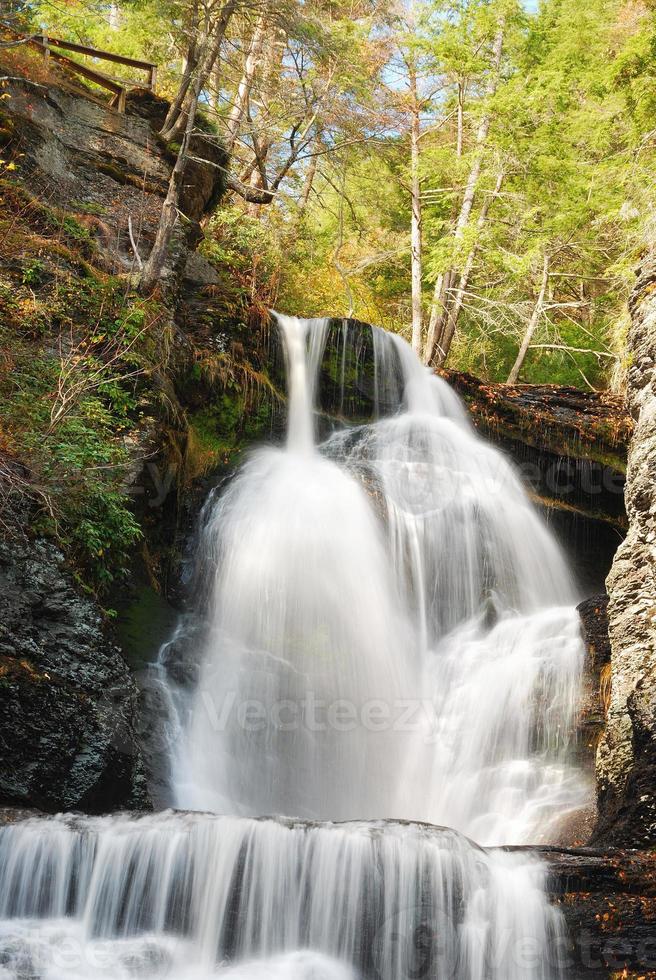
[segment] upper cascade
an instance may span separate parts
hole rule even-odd
[[[173,801],[180,806],[253,816],[272,812],[313,819],[413,818],[455,827],[483,843],[515,843],[552,839],[560,818],[585,803],[589,789],[569,760],[569,742],[575,725],[582,660],[574,587],[561,552],[505,456],[478,438],[461,403],[445,381],[423,366],[403,339],[371,327],[375,389],[373,403],[386,411],[365,424],[334,423],[317,446],[315,404],[322,401],[322,381],[328,373],[344,387],[369,383],[361,361],[362,331],[352,333],[328,320],[305,321],[278,316],[286,351],[289,386],[289,421],[286,447],[257,449],[207,512],[198,559],[210,575],[207,621],[200,652],[199,680],[193,690],[172,690],[182,732],[173,757]]]

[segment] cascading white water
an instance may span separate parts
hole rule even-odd
[[[281,977],[285,980],[401,980],[412,977],[478,980],[522,980],[552,977],[557,972],[561,943],[558,914],[548,906],[542,892],[542,873],[539,863],[488,854],[450,830],[398,824],[305,825],[291,822],[165,813],[153,817],[75,818],[30,821],[4,829],[0,838],[0,877],[5,887],[0,898],[0,961],[11,976],[37,976],[55,980],[115,980],[136,976],[198,980],[212,976],[235,978]],[[230,960],[243,965],[217,968]]]
[[[364,713],[392,705],[409,691],[419,696],[419,664],[408,646],[409,637],[381,527],[361,485],[345,469],[320,455],[313,445],[310,388],[305,355],[306,322],[284,319],[290,368],[290,425],[286,448],[256,451],[218,502],[204,533],[217,571],[212,602],[212,624],[201,674],[191,707],[189,732],[179,748],[175,769],[176,805],[256,816],[269,813],[321,819],[359,819],[404,815],[392,796],[400,790],[395,777],[405,763],[409,740],[379,718],[368,724]],[[308,361],[316,364],[321,345],[312,344]],[[320,321],[313,337],[325,337],[325,322]]]
[[[395,814],[453,826],[484,843],[549,841],[565,815],[584,805],[591,791],[570,759],[569,749],[578,709],[583,652],[573,582],[557,544],[534,509],[512,466],[502,454],[478,438],[456,396],[444,381],[423,367],[403,339],[379,332],[378,341],[388,390],[396,375],[392,351],[397,353],[404,381],[404,411],[353,433],[340,431],[329,440],[324,451],[377,488],[384,500],[390,561],[410,624],[410,641],[420,651],[422,712],[408,763],[401,773],[404,812]]]
[[[587,789],[567,755],[575,720],[582,655],[572,585],[561,555],[505,458],[477,437],[453,391],[423,368],[404,342],[374,328],[374,418],[368,425],[342,427],[317,448],[314,435],[313,400],[329,324],[282,317],[290,392],[287,445],[255,451],[223,492],[209,501],[200,554],[209,585],[208,624],[194,626],[191,656],[199,670],[191,692],[168,677],[165,703],[175,741],[170,767],[176,806],[218,813],[35,820],[0,829],[0,980],[122,980],[135,977],[180,980],[279,977],[285,980],[403,980],[412,976],[454,980],[544,980],[559,976],[560,919],[546,902],[541,864],[517,855],[480,849],[457,830],[489,845],[550,839],[560,816],[584,803]],[[338,415],[343,413],[345,383],[363,380],[346,378],[349,334],[345,324],[340,339]],[[453,826],[455,832],[417,825],[416,821]],[[174,642],[161,653],[161,677]],[[253,820],[269,813],[289,819]],[[382,405],[397,411],[378,418]]]
[[[217,503],[204,533],[216,572],[204,661],[175,768],[176,804],[254,816],[269,812],[316,819],[405,818],[452,826],[487,844],[548,840],[559,817],[584,803],[587,790],[566,756],[576,712],[582,653],[572,582],[559,550],[504,456],[478,438],[449,385],[425,369],[402,339],[374,331],[376,392],[398,405],[398,413],[357,428],[341,428],[318,451],[312,439],[312,394],[328,325],[316,321],[307,343],[308,322],[281,317],[288,352],[291,405],[287,448],[257,451]]]

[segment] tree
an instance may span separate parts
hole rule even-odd
[[[619,377],[626,301],[639,248],[656,236],[653,202],[656,98],[653,63],[656,28],[655,5],[614,0],[542,0],[538,13],[528,14],[513,0],[277,0],[68,0],[63,6],[35,0],[28,5],[35,27],[79,41],[159,62],[161,91],[172,103],[163,132],[176,156],[154,250],[146,265],[143,288],[153,289],[163,271],[177,223],[185,168],[202,112],[230,151],[229,194],[205,234],[220,240],[224,230],[253,249],[252,269],[263,269],[257,249],[265,247],[268,268],[278,261],[278,270],[262,285],[253,273],[253,301],[273,302],[297,314],[353,313],[405,334],[432,364],[444,363],[491,377],[575,383],[597,387]],[[542,292],[545,255],[549,257],[548,283]]]
[[[532,339],[541,317],[543,313],[546,296],[549,284],[550,266],[550,256],[545,254],[543,258],[543,266],[541,283],[537,299],[523,338],[515,361],[507,379],[507,383],[512,384],[517,381]]]
[[[483,91],[484,107],[475,136],[471,163],[453,232],[452,250],[456,254],[464,238],[470,220],[482,167],[483,156],[492,120],[491,101],[496,93],[499,82],[504,39],[506,28],[506,12],[501,10],[493,36],[490,62],[487,68]],[[458,272],[455,263],[439,274],[435,284],[430,313],[428,332],[423,359],[428,365],[434,361],[440,366],[444,363],[448,355],[462,302],[463,289],[458,302],[458,291],[453,292]],[[457,156],[461,157],[463,149],[463,108],[465,84],[461,76],[458,81],[457,114]]]

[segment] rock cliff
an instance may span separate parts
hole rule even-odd
[[[135,742],[137,688],[119,649],[107,639],[96,605],[77,591],[61,554],[51,543],[14,540],[11,544],[0,543],[0,703],[3,717],[0,723],[0,801],[18,806],[36,806],[47,812],[79,809],[94,814],[113,809],[142,809],[149,805],[141,754]]]
[[[635,846],[653,845],[656,841],[656,369],[656,255],[652,254],[643,264],[631,302],[632,323],[628,339],[630,362],[627,397],[635,428],[629,448],[626,491],[628,533],[615,558],[608,580],[610,637],[612,649],[610,695],[606,729],[597,753],[597,771],[600,820],[598,838]]]

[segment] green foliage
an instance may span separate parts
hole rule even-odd
[[[231,277],[247,291],[251,298],[266,306],[274,304],[283,255],[284,242],[279,226],[273,225],[266,220],[251,216],[238,207],[226,205],[217,209],[210,222],[199,251],[219,269],[227,269]]]
[[[22,284],[27,286],[40,285],[43,279],[45,270],[45,266],[42,260],[35,258],[25,263],[22,270]]]
[[[547,301],[521,374],[524,380],[605,386],[620,372],[627,297],[641,250],[654,241],[653,192],[656,98],[656,8],[652,0],[543,0],[534,14],[517,0],[423,0],[411,5],[282,0],[251,81],[253,90],[233,148],[232,172],[276,187],[274,204],[256,209],[234,199],[214,213],[200,250],[220,269],[224,308],[275,306],[298,315],[351,314],[408,335],[410,323],[410,214],[409,65],[418,67],[421,128],[420,173],[423,215],[423,308],[427,322],[436,279],[453,271],[452,292],[473,255],[449,363],[501,381],[507,377],[539,293],[543,258],[549,256],[551,271]],[[74,0],[61,7],[40,0],[29,6],[33,23],[73,39],[160,62],[162,94],[172,94],[178,81],[192,7],[181,0],[123,0],[109,8],[89,0]],[[211,135],[224,134],[260,12],[241,8],[232,19],[218,72],[202,95],[198,129]],[[86,258],[93,256],[93,235],[76,219],[42,207],[31,216],[35,228]],[[469,175],[480,165],[473,205],[466,227],[455,229]],[[495,42],[503,20],[504,42],[498,84],[493,93]],[[26,267],[24,285],[38,290],[48,271]],[[504,187],[483,222],[483,211],[503,170]],[[33,331],[48,330],[41,314],[30,312]],[[110,161],[106,165],[116,179],[130,180]],[[489,117],[489,132],[481,144],[477,133]],[[65,302],[58,319],[66,321]]]
[[[121,437],[139,425],[141,401],[146,394],[149,367],[159,358],[157,323],[161,313],[156,303],[145,301],[128,291],[123,281],[109,276],[95,278],[64,272],[45,258],[25,258],[18,274],[19,285],[0,279],[0,388],[0,452],[7,451],[29,467],[37,510],[33,525],[38,532],[53,535],[75,559],[87,585],[100,592],[127,570],[132,549],[142,534],[133,513],[126,480],[131,459]],[[29,242],[29,227],[22,227],[24,245]]]

